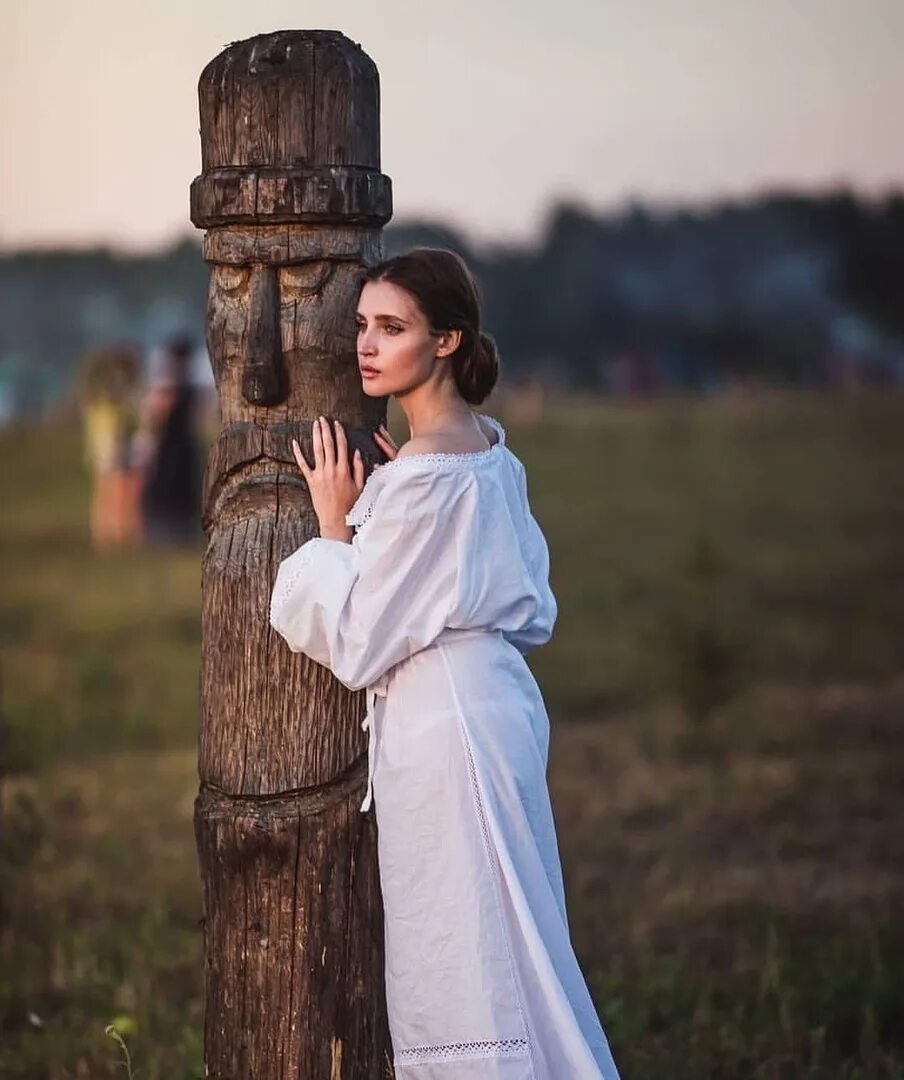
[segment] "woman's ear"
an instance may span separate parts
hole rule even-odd
[[[454,354],[461,342],[463,332],[459,329],[448,329],[438,333],[438,343],[436,355],[440,359]]]

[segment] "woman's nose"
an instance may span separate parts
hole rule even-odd
[[[245,399],[252,405],[272,406],[285,400],[288,391],[283,363],[280,320],[279,289],[275,268],[255,265],[251,272],[246,343],[242,379],[242,392]]]

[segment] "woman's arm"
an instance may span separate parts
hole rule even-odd
[[[474,509],[469,486],[453,473],[440,481],[448,487],[442,495],[436,489],[436,478],[429,475],[411,476],[395,473],[378,493],[373,515],[353,543],[335,543],[318,536],[308,541],[280,564],[271,598],[270,622],[293,652],[301,652],[329,668],[350,690],[372,685],[395,664],[430,644],[458,613],[460,567],[456,543],[457,520],[468,518]]]

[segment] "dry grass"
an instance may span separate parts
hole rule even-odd
[[[555,640],[532,659],[553,719],[550,783],[559,833],[573,938],[626,1079],[904,1077],[901,1002],[904,998],[904,786],[899,781],[904,703],[900,617],[904,599],[904,518],[897,480],[904,462],[904,402],[895,399],[831,402],[779,397],[736,410],[714,402],[630,412],[583,402],[509,438],[528,465],[533,503],[549,535],[561,615]],[[16,509],[2,541],[4,703],[13,773],[4,781],[0,867],[5,917],[0,932],[0,1075],[15,1080],[122,1077],[121,1052],[103,1031],[115,1019],[141,1080],[200,1077],[200,902],[191,825],[198,634],[198,553],[94,555],[84,542],[84,480],[78,473],[74,432],[6,434],[1,442],[0,497]]]

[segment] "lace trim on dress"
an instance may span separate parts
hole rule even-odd
[[[409,462],[458,465],[471,464],[475,458],[482,458],[491,454],[504,444],[499,440],[491,446],[482,450],[466,452],[427,452],[411,454],[393,459],[377,467],[382,470],[404,465]]]
[[[359,527],[366,523],[371,517],[376,496],[377,486],[371,482],[385,466],[376,466],[367,479],[365,485],[356,501],[352,506],[345,518],[345,524],[352,526]]]
[[[375,486],[368,491],[371,479],[378,475],[385,475],[386,471],[405,467],[408,462],[417,465],[442,465],[460,469],[472,466],[487,459],[505,445],[505,433],[501,424],[492,417],[483,416],[498,435],[497,442],[483,450],[467,452],[427,452],[398,457],[375,467],[367,479],[358,499],[346,516],[345,521],[347,525],[359,527],[365,524],[372,516],[376,493]]]
[[[484,459],[505,445],[505,434],[501,424],[492,417],[484,416],[498,436],[497,441],[486,449],[482,450],[466,452],[429,452],[410,454],[403,457],[398,457],[379,466],[381,470],[403,465],[408,462],[447,464],[464,466],[471,463],[476,459]]]
[[[270,616],[272,622],[275,611],[289,600],[302,573],[313,557],[313,547],[310,539],[294,552],[289,558],[291,562],[286,571],[278,576],[277,582],[271,595],[270,606]],[[282,565],[286,565],[287,560]]]
[[[491,1041],[477,1041],[439,1046],[405,1048],[395,1054],[395,1063],[401,1065],[417,1065],[454,1060],[468,1060],[494,1057],[513,1057],[526,1055],[528,1051],[528,1040],[521,1038]]]

